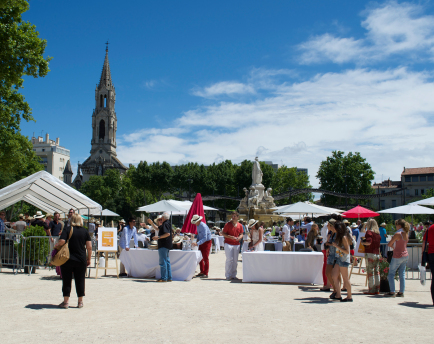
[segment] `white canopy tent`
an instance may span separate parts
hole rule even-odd
[[[425,205],[434,206],[434,197],[429,197],[431,198],[424,199],[417,201],[409,203],[410,204]]]
[[[193,202],[188,201],[166,200],[162,200],[156,203],[138,208],[137,211],[150,213],[157,212],[170,212],[174,215],[186,215],[188,212]],[[203,205],[204,211],[211,210],[219,210],[214,208]]]
[[[416,202],[393,208],[386,209],[381,211],[378,211],[378,213],[401,214],[412,215],[412,223],[413,221],[413,214],[434,214],[434,210],[429,208],[427,208],[417,204],[415,204]]]
[[[103,209],[105,210],[102,210],[102,212],[98,212],[98,213],[91,214],[91,216],[96,216],[94,217],[103,216],[116,217],[120,216],[120,215],[111,211],[107,209]]]
[[[102,209],[100,205],[78,191],[74,189],[45,171],[41,171],[14,183],[0,190],[0,209],[3,209],[20,201],[24,201],[46,212],[52,213],[56,211],[65,214],[72,208],[78,213],[83,215],[87,215],[91,213],[100,213]]]
[[[297,202],[297,203],[285,206],[280,207],[277,210],[273,211],[274,213],[289,214],[328,214],[333,212],[335,211],[330,211],[331,208],[325,209],[324,208],[326,207],[323,207],[303,202]]]

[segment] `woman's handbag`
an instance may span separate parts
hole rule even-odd
[[[52,265],[56,266],[60,266],[67,262],[68,261],[70,257],[69,246],[68,244],[71,237],[73,233],[73,228],[71,225],[71,228],[68,239],[66,242],[60,249],[52,259],[50,263]]]
[[[387,254],[387,262],[390,264],[392,260],[393,256],[393,251],[388,251]]]

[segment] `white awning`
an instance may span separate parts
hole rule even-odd
[[[172,212],[173,215],[180,215],[187,214],[190,208],[191,208],[192,202],[188,201],[166,200],[162,200],[156,203],[138,208],[137,211],[142,212],[146,212],[150,213],[157,212]],[[214,208],[203,205],[204,211],[211,210],[219,210]]]
[[[25,201],[46,212],[52,213],[56,211],[60,213],[68,213],[69,209],[74,209],[77,213],[85,215],[89,213],[99,213],[102,209],[101,205],[95,202],[83,194],[59,180],[46,171],[41,171],[14,183],[0,190],[0,210],[20,201]]]

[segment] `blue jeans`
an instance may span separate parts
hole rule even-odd
[[[169,254],[170,250],[166,248],[160,248],[158,249],[159,259],[159,263],[161,274],[161,279],[165,281],[170,280],[172,280],[172,277],[170,259]]]
[[[397,269],[400,283],[400,293],[404,293],[405,289],[405,276],[406,266],[409,256],[404,256],[406,257],[396,258],[392,258],[392,260],[389,267],[388,280],[391,294],[395,292],[395,276]]]

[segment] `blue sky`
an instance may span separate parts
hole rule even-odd
[[[432,68],[434,59],[434,7],[432,1],[407,2],[329,1],[220,1],[216,2],[192,1],[127,1],[77,1],[73,3],[32,0],[24,18],[36,25],[41,37],[47,40],[46,54],[53,57],[50,66],[51,72],[43,79],[26,78],[23,92],[32,108],[36,123],[23,123],[22,132],[29,136],[49,133],[51,138],[60,137],[60,144],[71,150],[71,161],[75,173],[77,162],[89,157],[95,85],[99,80],[104,58],[105,42],[109,40],[109,55],[112,77],[116,90],[117,134],[118,156],[123,163],[164,160],[174,164],[192,161],[208,164],[229,158],[236,162],[256,157],[281,164],[308,168],[312,185],[318,186],[315,175],[320,163],[334,150],[359,151],[371,164],[376,174],[376,181],[387,178],[398,179],[403,167],[434,166],[430,145],[434,114],[434,89]]]

